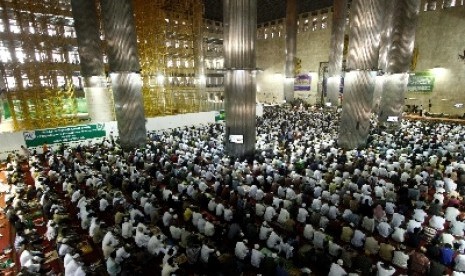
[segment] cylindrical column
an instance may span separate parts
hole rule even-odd
[[[197,82],[197,90],[199,94],[195,97],[200,101],[200,106],[204,105],[203,100],[207,98],[206,91],[206,79],[205,66],[204,51],[203,28],[203,24],[202,20],[203,16],[194,17],[193,23],[194,43],[194,48],[195,78]],[[201,1],[194,1],[193,12],[195,14],[199,13],[203,14],[203,5]],[[205,111],[204,109],[199,111]]]
[[[104,66],[102,58],[101,44],[98,18],[94,1],[82,0],[72,0],[71,2],[74,21],[74,25],[76,32],[78,46],[78,50],[80,58],[81,74],[84,79],[84,90],[86,98],[88,111],[91,122],[105,122],[114,120],[114,108],[112,98],[106,84],[104,73]]]
[[[229,155],[241,158],[249,157],[254,155],[256,135],[256,78],[255,74],[256,66],[256,54],[255,50],[257,17],[257,0],[224,0],[223,5],[224,27],[224,45],[225,67],[226,70],[224,83],[225,97],[225,113],[226,135],[225,147],[226,151]]]
[[[408,79],[408,74],[414,49],[416,25],[420,7],[421,0],[395,0],[395,4],[393,7],[393,18],[391,27],[388,32],[392,33],[390,46],[388,51],[386,69],[387,73],[380,103],[379,121],[382,123],[386,122],[389,117],[397,117],[399,122],[401,117],[404,104],[404,96],[407,89]]]
[[[286,62],[285,67],[284,95],[284,99],[287,101],[291,101],[294,100],[294,86],[295,72],[296,50],[297,28],[297,5],[296,0],[287,0],[286,13],[286,27],[285,42],[286,40],[285,58]]]
[[[351,7],[350,38],[347,66],[352,71],[345,75],[344,99],[339,132],[339,145],[344,148],[351,149],[358,147],[364,147],[369,133],[375,78],[378,64],[379,52],[380,32],[382,27],[383,11],[382,0],[354,0]]]
[[[339,103],[339,98],[343,58],[344,40],[347,11],[347,0],[334,0],[333,5],[333,9],[332,28],[330,46],[330,52],[328,66],[327,94],[328,100],[332,106],[337,106]]]
[[[108,0],[102,0],[101,5],[103,14],[108,53],[109,66],[115,105],[115,111],[120,139],[121,146],[125,149],[132,149],[135,147],[143,145],[146,141],[145,119],[142,99],[141,88],[140,66],[137,51],[137,44],[133,14],[132,1],[128,0],[120,0],[116,1]]]

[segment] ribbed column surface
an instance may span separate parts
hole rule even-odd
[[[99,26],[95,3],[94,1],[82,0],[72,0],[71,3],[74,22],[74,27],[76,32],[79,56],[80,58],[81,73],[82,77],[100,76],[104,74],[104,67],[101,48],[101,44]]]
[[[366,70],[377,69],[378,65],[378,61],[380,37],[380,32],[383,26],[384,13],[384,1],[380,0],[353,0],[351,7],[350,32],[349,50],[347,62],[347,67],[350,69],[355,69]]]
[[[375,77],[373,72],[365,71],[352,71],[345,74],[345,81],[343,107],[339,131],[339,146],[346,149],[352,149],[366,146],[366,142],[370,128],[370,121],[372,109],[372,105]]]
[[[116,1],[112,0],[101,0],[101,5],[104,21],[105,39],[107,43],[108,60],[110,72],[131,72],[140,71],[140,67],[137,50],[137,41],[134,22],[132,1],[128,0],[120,0]]]
[[[106,0],[102,0],[101,3],[104,20],[105,34],[108,45],[107,49],[114,100],[116,116],[121,145],[124,149],[129,150],[144,144],[146,140],[145,118],[141,91],[142,87],[141,77],[139,73],[140,68],[137,50],[137,42],[135,33],[132,3],[130,0],[120,0],[116,1]]]
[[[224,67],[227,69],[255,69],[256,65],[256,35],[257,13],[257,0],[223,0],[224,32],[224,55],[225,63]]]
[[[115,112],[120,138],[120,144],[125,149],[132,149],[146,143],[146,134],[144,110],[141,104],[142,100],[141,90],[142,82],[140,74],[134,73],[123,72],[121,73],[110,73],[115,105]]]
[[[328,66],[328,73],[329,77],[327,81],[327,97],[332,106],[337,106],[339,103],[340,77],[341,79],[343,57],[344,41],[345,29],[347,13],[347,0],[334,0],[333,5],[333,11],[331,35],[330,46],[330,52]]]
[[[106,122],[114,120],[114,107],[111,93],[107,87],[105,78],[101,76],[92,76],[94,77],[85,78],[84,85],[84,90],[87,103],[87,108],[89,116],[92,122]]]
[[[392,116],[398,118],[399,122],[402,117],[402,112],[403,110],[405,93],[407,88],[408,80],[408,73],[398,73],[394,74],[391,74],[384,76],[383,91],[380,104],[379,117],[379,122],[385,124],[388,118]]]
[[[294,89],[295,67],[296,54],[297,26],[297,0],[287,0],[286,7],[286,27],[285,40],[286,44],[285,57],[286,62],[285,65],[285,77],[286,79],[284,83],[284,98],[288,101],[292,101],[294,98]]]
[[[389,116],[393,116],[398,117],[400,121],[405,100],[404,96],[407,89],[408,79],[408,75],[406,74],[409,70],[412,58],[414,48],[416,27],[421,1],[419,0],[395,0],[395,4],[392,7],[392,17],[391,26],[388,30],[391,34],[391,41],[387,56],[387,64],[386,71],[388,75],[385,79],[384,87],[381,97],[379,119],[384,124]]]
[[[252,157],[255,153],[256,127],[256,56],[255,49],[257,17],[257,0],[224,0],[223,5],[224,27],[224,45],[225,67],[226,70],[224,83],[225,99],[225,113],[226,135],[225,147],[227,154],[240,158]]]
[[[347,67],[353,70],[345,75],[345,84],[344,91],[343,108],[340,125],[339,141],[339,145],[347,149],[351,149],[357,147],[365,147],[370,127],[370,121],[372,110],[374,86],[376,74],[371,70],[377,70],[379,55],[380,32],[383,26],[384,12],[383,0],[353,0],[351,8],[349,54],[347,63]]]

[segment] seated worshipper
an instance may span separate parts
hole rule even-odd
[[[430,266],[430,260],[425,256],[426,248],[422,247],[421,246],[420,251],[420,252],[416,250],[411,253],[409,261],[409,275],[425,275],[428,273]]]
[[[364,245],[365,239],[365,235],[361,230],[357,229],[354,232],[354,234],[351,240],[351,243],[354,247],[359,248],[363,247]]]
[[[274,231],[272,231],[269,236],[266,242],[267,247],[272,250],[274,249],[275,250],[280,251],[282,240],[282,238]]]
[[[57,234],[57,226],[53,220],[49,220],[47,223],[47,230],[45,235],[48,241],[54,240],[56,238]]]
[[[444,225],[446,221],[446,219],[441,216],[438,216],[434,215],[430,218],[429,223],[429,225],[435,229],[440,231],[444,230]]]
[[[324,229],[319,229],[319,230],[314,232],[313,239],[313,244],[315,248],[320,249],[324,249],[325,245],[325,242],[327,237],[325,233],[324,234]]]
[[[390,224],[384,221],[383,221],[378,224],[377,228],[379,235],[385,238],[389,237],[393,231],[393,230],[390,225]]]
[[[259,250],[260,248],[258,244],[255,244],[254,247],[251,252],[251,265],[256,268],[260,268],[261,261],[264,259],[265,255]]]
[[[452,248],[451,244],[445,244],[444,246],[440,248],[440,258],[439,260],[443,265],[448,266],[452,264],[454,255],[455,253],[453,249]]]
[[[451,234],[456,236],[463,237],[465,232],[465,222],[462,220],[456,219],[458,220],[451,221],[449,230]]]
[[[136,233],[134,238],[136,245],[140,248],[146,248],[148,243],[150,239],[150,236],[146,234],[147,229],[146,231],[143,226],[139,226],[139,224],[136,229]]]
[[[273,230],[271,227],[269,227],[266,221],[263,221],[263,222],[260,228],[259,233],[259,239],[262,241],[267,240],[270,234]]]
[[[166,264],[169,258],[175,258],[177,254],[177,247],[170,247],[169,249],[165,250],[164,251],[164,255],[162,260],[162,264]]]
[[[379,251],[380,247],[378,241],[372,236],[370,236],[366,238],[365,244],[364,246],[365,254],[370,255],[377,255]]]
[[[110,255],[110,253],[114,251],[116,247],[119,243],[116,237],[118,230],[115,228],[111,229],[113,230],[107,231],[107,232],[102,240],[102,251],[105,259],[107,259]]]
[[[265,208],[264,220],[267,222],[271,222],[277,214],[275,208],[273,206],[269,206]]]
[[[43,255],[38,252],[31,251],[28,247],[25,247],[22,252],[19,258],[20,262],[21,268],[26,268],[28,272],[35,273],[36,273],[40,272],[41,268],[41,264],[40,263],[43,259]]]
[[[210,256],[214,251],[215,253],[215,249],[211,248],[206,244],[203,244],[201,248],[200,255],[200,259],[204,264],[208,264]]]
[[[456,220],[457,216],[460,215],[461,212],[455,207],[451,207],[453,206],[446,208],[444,216],[445,220],[450,221],[448,222]]]
[[[179,268],[177,264],[175,263],[174,258],[169,258],[167,262],[163,265],[161,273],[161,276],[169,276],[174,274]]]
[[[277,221],[279,223],[282,225],[286,224],[286,223],[290,218],[290,214],[286,209],[282,207],[278,216]]]
[[[121,266],[120,264],[116,262],[116,252],[114,251],[112,251],[106,262],[106,266],[108,274],[108,275],[112,276],[116,276],[120,274],[121,270]]]
[[[116,250],[116,254],[115,261],[117,264],[121,264],[124,260],[129,258],[131,255],[129,252],[131,247],[129,244],[125,244],[125,245],[120,247]]]
[[[394,228],[394,231],[391,236],[392,239],[397,242],[402,243],[405,241],[405,237],[406,229],[400,228],[401,227],[398,227]]]
[[[394,251],[393,256],[392,263],[397,266],[404,269],[407,269],[409,257],[409,254],[406,253],[402,250],[405,250],[405,246],[401,245],[400,245],[398,250]]]
[[[249,254],[249,250],[247,246],[246,247],[247,240],[243,240],[245,241],[238,241],[235,246],[235,256],[240,260],[244,260],[247,256]]]
[[[395,274],[396,273],[396,269],[392,266],[387,263],[387,262],[380,261],[376,263],[377,272],[376,276],[390,276]]]
[[[379,255],[382,260],[386,261],[391,262],[395,248],[394,246],[389,243],[381,243],[380,246]]]
[[[165,238],[163,235],[159,234],[155,235],[152,235],[149,240],[146,247],[148,252],[153,255],[159,255],[160,253],[161,252],[165,250],[165,247],[164,242]]]
[[[69,257],[67,262],[64,262],[65,275],[74,275],[78,274],[78,272],[82,270],[83,263],[80,260],[80,255],[77,253]]]
[[[129,217],[125,216],[123,220],[124,220],[121,227],[121,235],[124,239],[128,239],[132,237],[133,235],[134,228],[133,226],[133,222],[131,221],[129,221]]]
[[[342,259],[338,259],[337,262],[331,264],[330,269],[328,275],[329,276],[342,276],[347,275],[347,272],[344,270],[343,265],[343,261]]]

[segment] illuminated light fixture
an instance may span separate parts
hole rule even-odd
[[[434,75],[437,77],[441,77],[442,76],[446,73],[446,69],[440,66],[440,65],[436,65],[431,69],[430,70],[433,74]]]

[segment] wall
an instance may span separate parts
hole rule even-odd
[[[269,39],[257,39],[257,67],[261,69],[257,76],[257,95],[258,101],[268,103],[279,103],[283,102],[284,77],[285,61],[285,41],[284,37]],[[320,102],[320,96],[318,88],[318,73],[321,62],[327,62],[329,57],[330,33],[331,25],[328,21],[328,26],[324,29],[301,31],[297,35],[297,50],[296,57],[301,59],[301,73],[308,73],[312,76],[311,91],[307,92],[295,91],[295,98],[301,98],[312,104]],[[327,16],[331,18],[331,13]]]
[[[431,100],[431,112],[438,113],[456,114],[461,115],[465,113],[465,108],[455,108],[453,104],[460,103],[465,103],[465,61],[459,59],[458,54],[464,55],[465,45],[465,6],[446,9],[438,9],[434,11],[420,12],[416,35],[416,45],[419,51],[417,66],[415,71],[419,72],[430,70],[436,75],[434,88],[432,92],[406,92],[406,103],[411,104],[423,105],[424,110],[428,112],[428,101]],[[441,68],[432,70],[435,66],[439,66]]]
[[[215,111],[207,112],[184,114],[152,118],[148,118],[146,122],[146,127],[148,131],[174,128],[186,126],[201,125],[215,122]],[[23,132],[13,132],[9,133],[4,133],[0,134],[0,160],[4,160],[9,154],[22,153],[19,151],[22,145],[26,146],[23,135]],[[115,121],[111,122],[105,122],[105,129],[107,136],[112,132],[114,136],[118,135],[117,123]],[[36,148],[30,148],[30,150],[36,150],[41,154],[42,147],[38,147]],[[68,144],[76,145],[84,141],[75,141]],[[97,142],[103,139],[92,139],[91,142]],[[54,148],[58,145],[49,145],[50,147]]]
[[[459,108],[453,106],[457,103],[465,103],[465,61],[459,59],[458,54],[464,55],[465,45],[465,6],[454,7],[447,9],[441,9],[438,4],[438,9],[434,11],[423,11],[424,7],[422,5],[418,21],[415,46],[419,49],[416,72],[422,72],[431,70],[436,76],[434,90],[430,92],[406,92],[406,104],[423,105],[423,110],[428,111],[428,104],[430,99],[432,104],[430,111],[436,113],[445,113],[455,115],[464,115],[465,107]],[[285,61],[285,46],[284,37],[257,40],[257,66],[264,71],[258,73],[257,80],[258,87],[257,92],[258,100],[262,102],[283,102],[283,81]],[[320,103],[321,97],[318,79],[320,62],[328,62],[330,48],[331,20],[328,20],[328,26],[324,29],[300,31],[297,36],[297,57],[302,60],[302,72],[309,72],[312,76],[311,93],[296,92],[294,96],[304,98],[311,103]],[[328,18],[332,18],[332,13],[328,12]],[[438,65],[442,68],[432,70]]]

